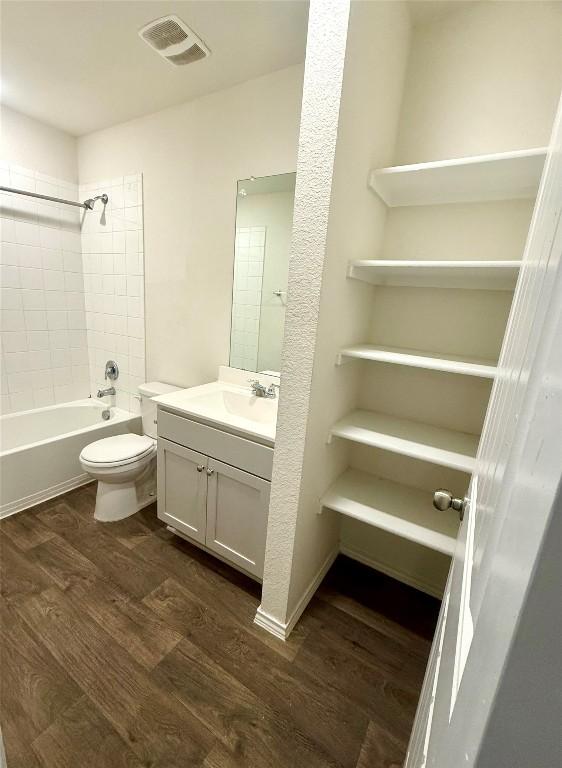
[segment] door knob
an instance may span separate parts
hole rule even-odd
[[[450,508],[458,512],[461,521],[463,520],[465,508],[468,502],[467,496],[463,499],[453,496],[451,492],[445,489],[439,489],[434,492],[433,502],[433,506],[440,511],[445,511]]]
[[[204,465],[197,465],[197,470],[198,472],[202,472],[204,469]]]
[[[210,476],[214,473],[214,470],[208,468],[207,471],[207,475]]]

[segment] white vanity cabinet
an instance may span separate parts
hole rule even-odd
[[[199,543],[205,544],[206,532],[207,479],[206,471],[207,457],[183,446],[158,437],[157,477],[158,497],[158,517]]]
[[[216,460],[209,458],[208,467],[206,538],[205,543],[208,548],[222,557],[257,576],[262,577],[263,570],[270,491],[270,482]]]
[[[258,578],[262,578],[269,502],[273,449],[160,409],[158,416],[158,517],[180,533],[222,558]]]

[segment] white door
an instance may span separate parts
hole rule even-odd
[[[157,486],[158,490],[157,510],[159,518],[179,531],[201,544],[205,544],[207,483],[207,457],[201,454],[158,436]]]
[[[454,557],[405,764],[406,768],[459,768],[488,764],[483,756],[486,734],[490,732],[491,719],[518,618],[554,507],[558,483],[562,476],[562,220],[562,135],[559,109],[538,195],[485,423]],[[493,765],[503,768],[502,745],[497,743]],[[505,765],[515,766],[512,757]]]
[[[208,462],[208,490],[206,547],[247,571],[261,578],[263,574],[263,569],[270,489],[270,483],[251,474],[210,458]]]

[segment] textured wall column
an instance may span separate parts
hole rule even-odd
[[[281,376],[282,383],[274,463],[262,600],[257,619],[259,624],[284,625],[288,618],[288,604],[307,430],[309,420],[311,386],[316,345],[322,281],[326,246],[350,4],[349,0],[311,0],[310,9],[299,143],[292,243],[289,267],[289,286]]]

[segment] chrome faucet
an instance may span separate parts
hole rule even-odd
[[[276,398],[276,389],[280,386],[272,383],[267,387],[256,379],[250,379],[251,388],[252,392],[256,397],[269,398]]]
[[[97,395],[98,398],[102,398],[106,396],[115,395],[116,391],[114,387],[113,386],[103,390],[102,389],[98,390]]]
[[[105,375],[104,377],[107,382],[108,379],[114,381],[118,378],[119,374],[119,370],[116,362],[112,360],[108,360],[105,365]],[[111,396],[116,395],[115,387],[111,386],[102,390],[98,390],[97,395],[98,398],[102,398],[106,396]],[[104,201],[104,203],[108,201]]]

